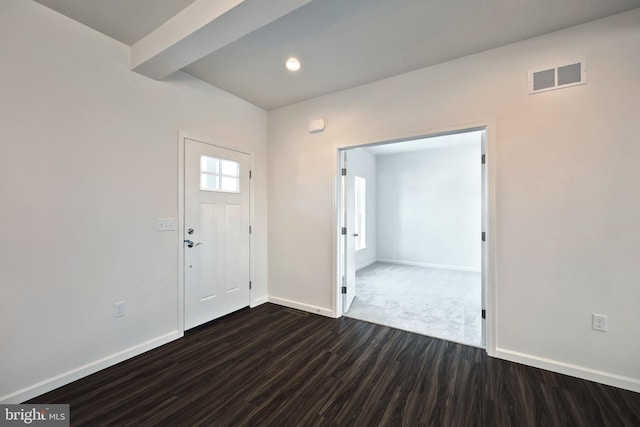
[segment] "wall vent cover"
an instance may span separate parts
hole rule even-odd
[[[530,94],[584,84],[587,82],[586,77],[586,60],[583,60],[559,66],[534,69],[529,71],[529,92]]]

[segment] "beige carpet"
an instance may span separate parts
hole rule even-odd
[[[378,262],[356,272],[356,297],[351,307],[345,316],[469,345],[481,347],[481,273],[408,266]]]

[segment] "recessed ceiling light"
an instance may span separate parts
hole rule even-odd
[[[291,57],[286,61],[286,68],[290,71],[294,71],[294,72],[299,70],[301,66],[300,62],[297,58]]]

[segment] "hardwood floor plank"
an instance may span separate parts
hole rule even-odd
[[[362,426],[560,426],[640,426],[640,394],[488,357],[483,350],[347,318],[331,319],[269,304],[252,309],[243,310],[187,332],[183,338],[33,399],[30,403],[67,403],[71,405],[72,426]]]

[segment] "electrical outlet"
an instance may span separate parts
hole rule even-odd
[[[120,301],[113,304],[113,316],[114,318],[121,317],[125,315],[125,303],[124,301]]]
[[[608,328],[608,326],[607,315],[593,313],[592,316],[592,329],[596,331],[607,332]]]

